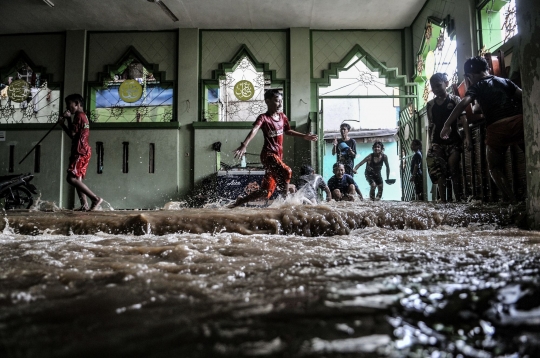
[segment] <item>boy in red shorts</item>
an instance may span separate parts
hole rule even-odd
[[[260,158],[266,172],[261,185],[260,189],[243,197],[238,197],[235,202],[228,207],[232,208],[263,197],[270,198],[276,188],[280,189],[283,197],[286,197],[289,191],[289,184],[292,174],[291,169],[282,161],[283,155],[283,134],[302,138],[306,140],[316,141],[318,137],[313,134],[304,134],[290,129],[288,118],[283,112],[283,101],[282,94],[276,89],[271,89],[266,91],[264,96],[267,107],[267,112],[258,116],[251,130],[244,141],[234,152],[235,158],[240,158],[245,154],[248,144],[255,136],[260,128],[262,129],[264,137],[264,144],[261,153]]]
[[[71,153],[69,161],[68,174],[66,179],[69,184],[75,187],[80,200],[81,206],[77,211],[94,211],[99,207],[103,200],[92,192],[82,181],[85,176],[87,168],[91,155],[91,148],[88,143],[89,135],[89,122],[83,110],[83,99],[81,95],[77,94],[71,94],[65,98],[66,105],[67,109],[62,116],[59,117],[58,122],[66,133],[72,140]],[[88,206],[87,197],[91,199],[91,207]],[[74,115],[73,120],[70,119],[72,114]],[[67,119],[68,125],[64,124]]]

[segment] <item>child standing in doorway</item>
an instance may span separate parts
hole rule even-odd
[[[317,135],[311,134],[304,134],[291,129],[289,123],[287,116],[283,113],[283,101],[282,94],[276,89],[271,89],[266,91],[264,97],[267,108],[267,112],[258,116],[251,130],[245,139],[241,144],[234,152],[235,158],[240,158],[245,154],[248,144],[255,136],[260,128],[262,129],[264,137],[264,143],[260,157],[262,163],[266,171],[262,181],[260,189],[249,194],[243,197],[238,197],[234,203],[228,206],[231,208],[265,197],[269,199],[277,187],[285,198],[289,191],[289,183],[292,175],[292,171],[283,161],[283,134],[302,138],[311,141],[317,141]]]
[[[340,129],[341,139],[335,138],[333,142],[332,155],[337,155],[337,162],[343,164],[345,169],[345,173],[354,177],[354,173],[353,169],[354,165],[354,160],[356,156],[356,141],[348,136],[351,128],[349,124],[345,123],[340,124]]]
[[[67,109],[62,116],[59,117],[58,122],[66,133],[72,140],[71,153],[69,161],[68,172],[66,181],[76,189],[82,207],[74,210],[81,211],[94,211],[98,209],[103,200],[91,191],[82,181],[85,177],[91,154],[91,148],[89,145],[89,122],[83,110],[83,99],[81,95],[77,94],[71,94],[65,98],[65,101]],[[87,200],[87,196],[92,201],[89,207]],[[73,114],[73,120],[70,119]],[[68,125],[65,124],[67,119]]]
[[[383,193],[383,181],[381,173],[383,164],[386,166],[386,175],[388,181],[390,172],[388,161],[388,157],[384,153],[384,147],[383,142],[377,141],[372,146],[373,153],[365,157],[354,169],[354,173],[366,162],[365,176],[370,186],[370,200],[381,200]],[[375,191],[377,188],[377,194],[375,197]]]

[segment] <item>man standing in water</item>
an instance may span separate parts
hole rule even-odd
[[[83,99],[81,95],[77,94],[71,94],[65,98],[65,101],[67,109],[62,116],[59,117],[58,122],[66,133],[72,140],[71,152],[68,169],[67,182],[76,189],[81,205],[77,211],[94,211],[99,207],[103,200],[92,192],[83,182],[91,155],[91,148],[88,143],[89,135],[89,122],[82,108]],[[91,199],[92,205],[88,207],[87,196]],[[74,116],[72,121],[71,118],[72,113]],[[67,119],[68,125],[64,125]]]
[[[482,56],[468,58],[464,65],[465,78],[470,84],[464,97],[453,110],[446,121],[440,133],[441,138],[448,139],[452,132],[451,126],[465,109],[469,105],[476,99],[479,103],[486,120],[486,134],[485,141],[488,166],[490,174],[497,186],[502,192],[504,201],[516,202],[516,200],[510,184],[504,174],[505,160],[505,153],[509,146],[516,144],[524,151],[524,134],[522,104],[521,105],[522,90],[510,80],[489,74],[489,65]]]
[[[260,157],[262,163],[266,171],[260,189],[243,197],[238,197],[236,201],[228,207],[232,208],[264,197],[270,198],[277,187],[281,190],[282,196],[286,197],[289,191],[289,183],[292,175],[292,171],[283,161],[283,134],[298,137],[311,141],[315,141],[318,139],[317,135],[300,133],[291,129],[289,123],[287,116],[283,113],[283,101],[282,94],[276,89],[271,89],[266,91],[264,97],[267,108],[267,112],[258,116],[251,130],[246,138],[234,152],[235,158],[240,158],[245,154],[248,144],[255,136],[261,127],[264,137],[264,143]]]

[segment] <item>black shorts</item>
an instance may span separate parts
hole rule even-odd
[[[371,186],[373,182],[376,186],[384,184],[383,183],[383,179],[380,173],[366,172],[365,175],[366,179]]]

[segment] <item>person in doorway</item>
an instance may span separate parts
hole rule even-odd
[[[332,155],[337,155],[337,162],[343,164],[345,169],[345,173],[349,175],[354,176],[353,168],[354,166],[354,160],[356,156],[356,141],[348,136],[351,128],[349,124],[343,122],[340,126],[340,130],[341,138],[335,138],[333,142]]]
[[[511,186],[504,174],[505,158],[505,152],[509,146],[516,144],[524,151],[524,133],[522,103],[522,90],[510,80],[490,75],[487,61],[481,56],[469,58],[464,65],[465,77],[469,84],[468,89],[464,97],[451,113],[445,123],[440,133],[441,138],[446,139],[450,137],[453,124],[467,106],[475,100],[479,103],[486,121],[486,135],[485,139],[488,167],[492,178],[499,189],[502,193],[504,201],[516,202]],[[470,144],[466,138],[466,147]]]
[[[323,190],[326,194],[326,200],[331,202],[332,198],[331,191],[324,180],[321,175],[315,173],[312,167],[308,165],[301,166],[300,177],[298,178],[297,185],[298,190],[303,190],[303,195],[305,200],[312,204],[316,204],[318,200],[317,190],[319,189]]]
[[[410,146],[414,154],[411,161],[411,176],[410,181],[414,183],[415,191],[415,199],[421,201],[423,200],[423,183],[422,160],[422,154],[421,149],[422,145],[421,141],[417,139],[413,139]]]
[[[353,177],[345,173],[345,169],[343,163],[335,163],[333,166],[333,170],[334,176],[331,177],[328,182],[328,186],[331,192],[332,198],[338,201],[355,201],[354,195],[355,193],[359,195],[360,200],[364,200],[362,194],[358,186],[354,180]]]
[[[386,174],[387,180],[389,179],[390,169],[388,162],[388,157],[384,153],[384,146],[382,142],[376,141],[372,147],[373,153],[366,156],[354,169],[355,174],[363,164],[366,164],[365,176],[370,186],[370,200],[381,200],[383,193],[383,181],[381,173],[383,163],[386,167]],[[377,194],[375,197],[375,191],[377,188]]]
[[[459,97],[448,93],[446,90],[449,85],[446,73],[436,73],[431,76],[430,81],[431,88],[435,98],[429,101],[426,106],[429,127],[428,138],[428,159],[427,157],[428,171],[432,182],[437,184],[441,202],[447,203],[447,179],[451,179],[453,191],[456,201],[461,201],[463,197],[461,161],[461,156],[463,145],[458,129],[457,122],[453,123],[448,138],[444,139],[439,135],[447,118],[460,101]],[[466,142],[470,144],[470,131],[464,111],[460,114],[466,138]]]
[[[65,98],[65,101],[67,109],[62,116],[59,117],[58,122],[68,136],[72,139],[71,152],[68,169],[67,182],[75,188],[80,201],[81,207],[74,210],[81,211],[94,211],[98,209],[103,200],[91,191],[83,182],[91,155],[91,148],[89,145],[89,121],[83,110],[83,99],[81,95],[77,94],[71,94]],[[92,201],[89,207],[87,200],[87,196]],[[73,120],[70,118],[73,114]],[[68,124],[65,124],[66,120]]]
[[[234,152],[235,158],[240,158],[245,154],[248,144],[255,136],[260,128],[262,129],[264,137],[264,144],[261,153],[260,158],[266,172],[263,178],[260,189],[245,196],[236,198],[238,199],[228,207],[232,208],[264,197],[270,198],[277,187],[285,198],[289,192],[289,183],[292,175],[292,171],[283,161],[283,134],[302,138],[311,141],[317,141],[318,137],[314,134],[304,134],[291,129],[289,123],[287,116],[283,113],[283,101],[282,94],[276,89],[271,89],[266,91],[264,96],[267,107],[267,112],[258,116],[251,130],[245,139],[241,144]]]

